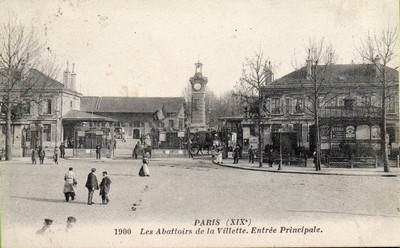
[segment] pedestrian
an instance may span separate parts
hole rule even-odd
[[[317,153],[315,150],[313,153],[313,161],[314,165],[317,169],[318,171],[317,165],[318,167],[317,162]]]
[[[142,153],[144,152],[141,150],[143,150],[141,145],[139,141],[138,141],[133,150],[133,156],[136,160],[138,156],[141,152]]]
[[[248,148],[249,163],[254,163],[254,159],[255,155],[254,152],[255,152],[253,148],[253,146],[250,146],[249,150]]]
[[[223,148],[221,147],[219,148],[217,148],[216,163],[219,164],[223,164]]]
[[[236,146],[233,152],[233,156],[234,160],[233,164],[238,164],[240,152],[240,150],[239,146]]]
[[[32,149],[31,155],[32,163],[33,164],[37,164],[38,152],[36,149]]]
[[[53,222],[53,220],[48,218],[44,220],[44,224],[42,228],[37,231],[36,232],[37,235],[46,235],[53,234],[53,231],[51,230],[51,226]]]
[[[271,150],[268,150],[267,157],[268,161],[267,161],[269,165],[269,167],[273,167],[274,160],[273,155],[273,149],[269,149]]]
[[[39,150],[38,152],[40,163],[41,164],[45,163],[44,162],[45,154],[45,150],[41,147],[43,146],[39,146]]]
[[[103,178],[100,184],[100,193],[102,200],[102,204],[106,205],[107,204],[108,204],[110,200],[109,199],[108,195],[110,190],[110,185],[112,182],[108,175],[107,171],[104,171],[103,174]]]
[[[148,164],[149,162],[146,155],[143,155],[142,164],[143,162],[143,164],[139,172],[139,176],[143,177],[145,176],[149,177],[150,176],[149,171]]]
[[[69,202],[70,197],[72,202],[75,198],[75,192],[74,188],[77,184],[76,177],[75,179],[75,174],[72,167],[70,167],[68,172],[65,173],[64,179],[65,181],[64,188],[63,192],[65,196],[66,202]]]
[[[65,147],[64,143],[61,143],[59,147],[60,153],[60,158],[65,158]]]
[[[54,151],[53,157],[55,164],[58,164],[59,151],[57,146],[56,148],[55,146]]]
[[[96,150],[96,159],[101,159],[101,149],[99,144],[97,144],[95,148]]]
[[[87,189],[88,187],[88,203],[86,204],[90,205],[94,204],[93,201],[93,197],[94,191],[99,189],[99,187],[96,175],[93,173],[97,170],[94,168],[92,168],[90,173],[88,175],[87,180],[85,186]]]
[[[67,219],[65,231],[66,232],[70,233],[74,231],[74,229],[73,228],[76,222],[76,218],[72,216],[69,216]]]

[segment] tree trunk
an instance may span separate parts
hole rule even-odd
[[[261,121],[259,119],[258,124],[258,136],[259,140],[258,145],[258,151],[259,163],[259,167],[262,167],[263,163],[263,155],[262,146],[263,130],[261,125]]]
[[[386,64],[383,65],[382,74],[383,85],[382,90],[382,114],[381,139],[381,151],[382,161],[384,168],[384,172],[390,172],[390,168],[389,166],[387,148],[386,135],[387,131],[386,126]]]
[[[11,121],[12,123],[11,114],[11,106],[9,98],[8,99],[6,103],[7,107],[6,118],[6,144],[5,151],[6,149],[5,159],[8,160],[12,160],[12,138]]]
[[[314,100],[314,115],[315,129],[316,135],[315,133],[316,152],[316,165],[315,163],[316,171],[317,171],[321,170],[320,159],[321,148],[320,139],[320,130],[319,126],[318,109],[318,105],[317,105],[319,100],[317,94],[315,93]],[[315,81],[315,91],[316,93],[317,91],[317,84]]]

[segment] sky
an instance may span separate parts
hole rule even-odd
[[[395,0],[273,0],[213,0],[192,1],[174,0],[158,0],[135,1],[115,0],[111,1],[79,0],[50,1],[42,0],[0,0],[0,23],[6,23],[12,16],[25,26],[34,28],[41,41],[49,48],[47,52],[57,57],[57,62],[64,71],[68,61],[70,65],[74,63],[77,76],[77,89],[84,95],[112,96],[169,97],[180,97],[195,71],[195,64],[199,59],[203,64],[203,75],[208,77],[208,88],[218,95],[233,89],[242,72],[242,65],[246,58],[252,58],[259,50],[276,67],[275,78],[279,78],[294,70],[293,60],[300,64],[305,63],[306,53],[305,46],[310,39],[319,40],[324,37],[325,43],[333,46],[338,57],[337,63],[362,62],[355,48],[360,46],[360,39],[370,32],[378,32],[388,25],[393,26],[398,25],[399,15],[399,2]],[[60,72],[59,79],[63,78]]]

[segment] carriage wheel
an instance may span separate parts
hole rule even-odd
[[[191,153],[193,154],[197,154],[199,152],[199,148],[195,146],[192,146],[191,149]]]

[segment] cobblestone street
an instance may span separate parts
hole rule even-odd
[[[205,240],[200,236],[192,236],[186,241],[177,235],[159,238],[154,236],[145,238],[140,233],[142,227],[148,228],[152,226],[163,227],[197,228],[193,224],[196,219],[218,219],[225,225],[226,220],[233,218],[244,218],[252,220],[252,226],[291,225],[316,225],[324,229],[325,237],[320,239],[329,241],[334,238],[331,234],[340,235],[350,232],[355,232],[354,238],[350,235],[343,240],[365,242],[374,234],[381,240],[393,239],[394,230],[398,230],[400,217],[400,177],[354,177],[348,176],[268,173],[220,167],[208,161],[183,159],[150,160],[150,177],[143,178],[138,176],[141,160],[109,160],[77,159],[61,160],[59,165],[54,165],[48,160],[42,165],[32,165],[25,158],[13,161],[1,163],[2,212],[1,216],[3,247],[19,247],[25,242],[15,237],[33,233],[42,226],[44,218],[53,218],[53,227],[62,228],[68,215],[77,218],[77,227],[83,230],[99,230],[92,234],[95,247],[121,244],[129,246],[134,238],[136,247],[145,242],[149,246],[175,246],[174,241],[184,244],[188,242],[200,242],[205,245],[220,245],[227,241],[220,236]],[[97,168],[96,174],[100,183],[102,171],[107,170],[112,181],[110,195],[111,202],[107,205],[102,205],[98,190],[94,193],[95,205],[87,206],[87,190],[84,186],[91,167]],[[73,167],[77,177],[76,200],[69,203],[65,202],[63,194],[64,175],[69,167]],[[261,236],[256,239],[251,239],[253,245],[284,245],[294,241],[289,238],[275,240],[265,236]],[[116,237],[114,233],[116,228],[130,228],[134,237]],[[232,235],[228,244],[239,245],[246,241],[241,237]],[[102,237],[110,243],[99,243]],[[313,242],[304,236],[303,242]]]

